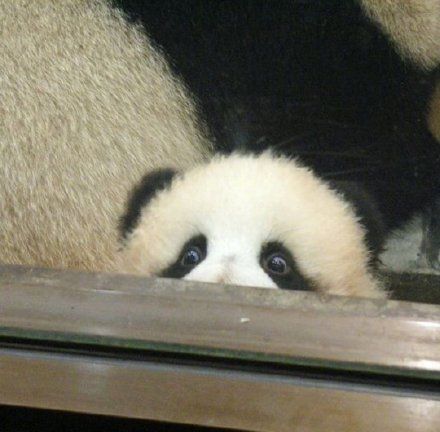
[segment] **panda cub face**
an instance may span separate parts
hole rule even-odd
[[[382,297],[383,292],[369,270],[369,253],[365,244],[364,232],[351,207],[339,194],[295,161],[265,153],[259,156],[243,155],[220,156],[181,175],[169,170],[156,171],[146,176],[132,194],[127,211],[121,221],[124,244],[118,260],[119,271],[148,275],[155,275],[196,281],[213,282],[269,288],[298,289],[313,289],[331,294]]]

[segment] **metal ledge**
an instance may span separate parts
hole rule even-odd
[[[0,335],[30,339],[43,339],[144,349],[157,349],[223,356],[240,355],[245,358],[271,360],[276,362],[337,367],[351,363],[354,368],[368,371],[386,369],[386,373],[426,375],[438,378],[440,371],[440,306],[390,301],[373,301],[349,298],[323,297],[316,294],[208,284],[107,274],[96,274],[7,266],[0,268]]]
[[[377,301],[319,296],[313,293],[291,292],[116,275],[4,266],[0,268],[0,348],[0,404],[4,404],[122,416],[261,431],[327,431],[332,430],[437,431],[440,423],[440,306],[390,301]],[[168,361],[159,362],[160,355],[168,355]]]

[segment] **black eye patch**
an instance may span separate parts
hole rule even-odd
[[[177,260],[170,266],[161,272],[160,276],[170,278],[181,279],[198,265],[206,258],[207,252],[207,241],[205,235],[198,235],[186,242],[181,251]]]
[[[311,290],[311,283],[302,275],[289,251],[279,242],[268,242],[262,248],[260,254],[260,265],[278,287],[282,289],[295,290]]]

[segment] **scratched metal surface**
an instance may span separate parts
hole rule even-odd
[[[412,431],[437,431],[440,423],[440,306],[381,300],[376,301],[318,296],[312,293],[290,292],[103,274],[3,266],[0,270],[0,404],[94,414],[255,431]]]
[[[59,341],[141,349],[154,349],[228,357],[277,362],[283,364],[310,365],[380,372],[437,378],[440,370],[440,306],[404,302],[331,297],[325,297],[310,293],[259,289],[127,276],[5,266],[0,269],[0,336]]]

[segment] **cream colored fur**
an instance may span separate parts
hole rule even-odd
[[[427,69],[432,69],[440,63],[440,0],[361,0],[361,3],[367,15],[380,25],[382,29],[391,39],[396,45],[404,57],[408,58]]]
[[[127,25],[120,15],[109,8],[106,1],[90,0],[0,0],[0,236],[0,262],[100,270],[110,268],[117,245],[116,228],[128,191],[146,171],[163,164],[179,167],[187,167],[202,159],[209,146],[202,129],[198,124],[193,105],[185,90],[172,74],[163,58],[140,31]]]
[[[172,187],[158,194],[143,210],[140,222],[129,237],[120,257],[119,270],[148,275],[157,274],[176,261],[185,242],[195,235],[204,234],[208,241],[208,254],[206,259],[188,275],[186,279],[259,286],[273,288],[274,284],[257,263],[262,244],[271,241],[280,241],[290,250],[303,274],[314,282],[318,290],[331,294],[379,297],[384,295],[379,282],[373,278],[367,265],[369,253],[364,243],[364,232],[348,203],[315,176],[309,169],[299,166],[295,161],[284,158],[276,158],[267,153],[258,157],[234,155],[229,157],[216,157],[210,162],[187,172],[173,181]]]

